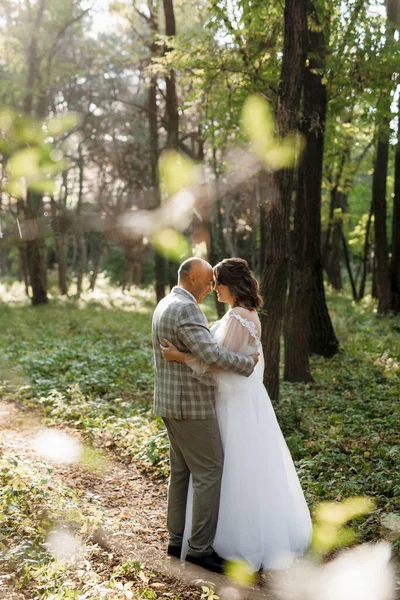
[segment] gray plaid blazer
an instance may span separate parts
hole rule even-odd
[[[181,351],[189,352],[209,365],[214,364],[224,370],[233,371],[238,374],[249,376],[254,368],[254,362],[251,357],[229,351],[216,343],[209,330],[206,317],[193,297],[182,288],[176,286],[157,306],[153,315],[152,328],[153,347],[155,363],[155,390],[154,413],[162,417],[178,419],[207,419],[216,417],[215,406],[215,386],[210,385],[210,380],[206,383],[193,376],[193,372],[186,364],[164,361],[159,346],[165,338],[171,342]]]

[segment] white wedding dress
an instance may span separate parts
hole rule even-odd
[[[244,559],[255,569],[288,569],[295,557],[303,555],[311,540],[312,525],[310,515],[292,459],[276,418],[274,410],[262,380],[264,367],[260,338],[261,328],[257,312],[238,307],[230,310],[211,329],[213,336],[219,344],[231,350],[250,355],[258,350],[261,358],[253,374],[248,378],[225,371],[211,374],[217,381],[216,408],[224,452],[224,462],[218,522],[213,548],[225,559]],[[192,488],[190,484],[188,495],[185,532],[183,541],[182,558],[186,555],[191,528],[192,502]],[[193,369],[194,376],[202,377],[207,369],[206,365],[193,358],[186,363]],[[208,372],[203,381],[211,376]]]

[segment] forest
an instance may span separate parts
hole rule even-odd
[[[271,598],[272,579],[257,588],[240,565],[231,572],[230,586],[207,578],[199,585],[167,561],[163,548],[167,543],[165,517],[169,469],[167,436],[162,421],[152,413],[154,379],[151,321],[155,306],[176,284],[179,265],[190,256],[202,257],[214,265],[228,256],[245,258],[259,282],[264,303],[259,312],[265,365],[264,382],[294,461],[313,519],[313,538],[308,557],[316,570],[340,560],[340,548],[371,551],[359,564],[381,591],[370,599],[393,597],[400,585],[389,565],[388,547],[398,565],[400,546],[400,79],[400,0],[51,0],[0,0],[0,544],[0,599],[118,598]],[[226,310],[213,291],[201,306],[210,324],[222,317]],[[288,600],[299,582],[288,581],[277,594]],[[328,598],[329,579],[317,593]],[[304,588],[301,598],[310,598],[311,588]],[[349,585],[353,596],[367,596]]]

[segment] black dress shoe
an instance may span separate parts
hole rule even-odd
[[[182,546],[176,546],[168,545],[167,553],[168,555],[176,558],[180,558],[181,556]]]
[[[186,561],[192,563],[209,570],[218,573],[224,573],[224,561],[214,550],[211,555],[200,557],[194,557],[190,555],[186,555]]]

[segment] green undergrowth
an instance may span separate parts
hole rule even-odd
[[[22,400],[26,406],[41,406],[50,424],[67,424],[80,430],[97,445],[114,450],[120,457],[137,460],[157,475],[167,475],[167,441],[161,420],[151,415],[153,374],[150,329],[153,304],[147,299],[133,311],[130,299],[128,311],[120,297],[117,307],[92,300],[80,306],[73,302],[52,301],[48,306],[36,308],[0,305],[2,328],[0,351],[7,362],[2,368],[3,394],[11,400]],[[361,540],[376,540],[382,537],[395,538],[399,525],[400,503],[400,440],[399,436],[400,408],[400,318],[391,316],[381,318],[376,313],[374,303],[369,298],[356,306],[347,295],[329,293],[328,298],[329,308],[342,351],[331,359],[312,357],[311,368],[315,380],[312,385],[282,383],[280,401],[276,406],[277,415],[296,464],[308,502],[312,507],[322,501],[339,501],[352,496],[368,495],[376,501],[376,510],[356,524]],[[209,298],[205,306],[209,320],[216,318],[212,302]]]
[[[314,380],[314,384],[300,384],[282,383],[281,399],[277,407],[277,415],[296,464],[307,498],[312,505],[322,501],[340,501],[353,496],[366,495],[375,500],[376,509],[356,525],[361,541],[372,541],[385,537],[393,540],[396,548],[400,550],[400,360],[400,318],[391,316],[379,317],[374,310],[374,305],[369,298],[359,305],[354,305],[348,297],[332,294],[328,297],[330,312],[342,351],[330,360],[315,356],[310,360]]]

